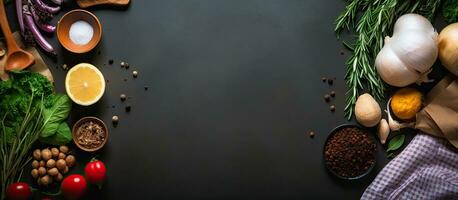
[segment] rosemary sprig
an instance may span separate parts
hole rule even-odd
[[[348,88],[346,101],[345,114],[347,120],[352,118],[354,105],[360,93],[366,91],[380,101],[384,96],[385,85],[378,75],[374,66],[375,57],[383,46],[384,38],[391,33],[396,19],[400,16],[407,13],[418,13],[432,20],[440,5],[442,0],[422,0],[418,1],[402,0],[350,0],[345,9],[336,20],[335,31],[338,37],[345,28],[356,33],[356,39],[353,45],[343,42],[353,53],[346,63],[347,69],[346,76],[346,83]],[[360,12],[362,17],[357,17]]]
[[[12,183],[20,180],[24,167],[30,162],[31,158],[28,154],[34,143],[38,140],[42,127],[42,114],[44,106],[42,96],[41,101],[37,102],[32,93],[26,113],[20,127],[16,131],[15,139],[11,140],[7,140],[7,131],[5,127],[4,121],[8,113],[5,113],[0,122],[0,160],[2,163],[0,167],[1,194],[0,199],[4,199],[5,195],[6,187]]]

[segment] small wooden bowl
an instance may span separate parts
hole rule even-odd
[[[74,125],[72,129],[72,134],[73,140],[76,146],[84,151],[89,152],[94,152],[100,149],[105,145],[108,140],[108,136],[109,136],[107,127],[106,126],[104,122],[100,119],[96,117],[90,117],[84,117],[77,121]],[[90,121],[91,121],[98,124],[103,128],[105,135],[105,139],[102,144],[97,147],[93,148],[87,148],[79,144],[76,139],[77,133],[78,128],[83,124]]]
[[[69,12],[62,16],[58,23],[57,28],[57,36],[59,41],[65,49],[71,52],[76,53],[86,53],[92,50],[98,44],[101,39],[102,33],[102,28],[101,24],[99,20],[95,15],[88,11],[80,9],[76,9]],[[88,22],[92,26],[93,30],[93,36],[91,40],[87,44],[83,45],[74,44],[69,35],[70,28],[72,24],[80,20]]]

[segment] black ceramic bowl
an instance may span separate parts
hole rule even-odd
[[[365,128],[352,124],[344,124],[338,126],[331,131],[326,140],[323,149],[323,161],[326,168],[330,173],[337,177],[341,179],[350,180],[356,180],[362,178],[368,174],[372,171],[376,164],[377,147],[374,152],[374,162],[368,169],[368,170],[361,174],[357,176],[353,177],[345,177],[340,175],[331,169],[326,160],[325,152],[326,150],[326,146],[331,138],[339,131],[344,128],[357,128],[363,130],[367,132],[369,137],[373,142],[375,144],[376,144],[376,140],[371,132],[371,131]]]

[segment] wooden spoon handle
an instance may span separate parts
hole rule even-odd
[[[120,6],[124,6],[129,4],[130,0],[77,0],[77,4],[82,8],[85,8],[97,5],[103,5],[101,4],[109,5]]]
[[[8,50],[8,55],[11,51],[12,52],[19,50],[19,48],[16,42],[13,37],[6,15],[4,4],[4,0],[0,0],[0,25],[6,41]]]

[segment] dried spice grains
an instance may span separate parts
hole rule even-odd
[[[369,170],[375,161],[376,144],[367,131],[353,127],[351,128],[342,128],[332,136],[329,139],[325,145],[324,155],[326,164],[331,171],[342,177],[349,178],[360,176]]]
[[[77,141],[79,145],[83,146],[85,148],[91,149],[96,148],[103,144],[104,140],[106,139],[106,135],[105,130],[101,125],[92,121],[91,121],[84,123],[77,129],[76,134],[76,141]]]

